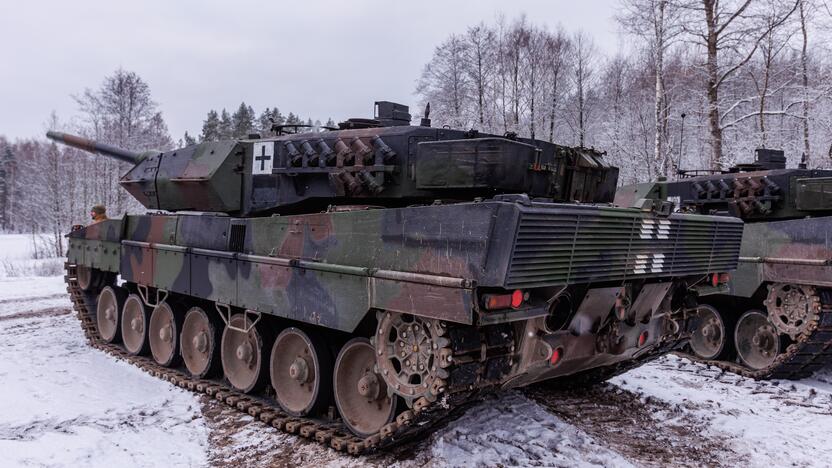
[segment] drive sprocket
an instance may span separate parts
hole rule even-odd
[[[821,307],[820,299],[814,287],[805,285],[799,285],[780,283],[776,283],[769,286],[769,292],[767,298],[764,302],[768,312],[768,318],[777,331],[794,339],[805,332],[810,323],[817,317]]]
[[[429,401],[434,401],[444,388],[448,373],[446,369],[451,363],[450,341],[446,336],[446,326],[442,321],[393,312],[379,312],[378,317],[378,324],[373,343],[377,351],[377,370],[387,383],[389,391],[402,397],[410,408],[418,398],[424,397]]]

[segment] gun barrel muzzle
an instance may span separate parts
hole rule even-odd
[[[69,146],[85,151],[110,157],[125,162],[132,164],[136,164],[140,159],[140,153],[127,150],[74,135],[60,132],[48,131],[46,137],[50,139]]]

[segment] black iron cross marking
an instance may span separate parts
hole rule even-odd
[[[266,155],[265,152],[266,146],[264,145],[260,147],[262,148],[261,152],[261,155],[255,157],[255,160],[260,162],[261,168],[260,166],[260,171],[264,171],[265,169],[265,162],[271,160],[271,156],[270,155]]]

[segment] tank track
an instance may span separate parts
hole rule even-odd
[[[811,376],[815,371],[819,370],[832,362],[832,290],[822,288],[818,293],[821,305],[820,310],[816,318],[807,325],[807,330],[799,336],[795,342],[789,345],[783,353],[776,357],[774,363],[767,368],[758,370],[750,369],[733,362],[701,359],[691,353],[677,353],[694,361],[710,365],[757,380],[768,379],[780,379],[797,380]]]
[[[97,299],[97,293],[85,293],[78,284],[75,264],[65,263],[65,282],[79,322],[90,346],[130,363],[151,375],[198,394],[205,394],[254,419],[288,434],[297,435],[338,451],[356,456],[370,453],[424,437],[437,427],[451,421],[467,408],[487,394],[496,391],[496,386],[478,388],[471,380],[472,376],[485,375],[492,360],[505,358],[499,355],[480,362],[475,361],[469,350],[450,349],[444,350],[452,363],[448,368],[449,376],[440,397],[430,401],[423,397],[415,401],[413,408],[404,411],[378,433],[365,438],[355,437],[341,422],[305,417],[296,417],[285,413],[275,401],[262,395],[250,395],[238,391],[219,379],[202,379],[193,377],[183,370],[161,366],[149,357],[131,355],[119,345],[107,343],[100,338],[96,323],[90,310]],[[494,345],[488,344],[488,350],[510,348],[505,342]],[[482,348],[477,346],[475,353],[479,356]]]

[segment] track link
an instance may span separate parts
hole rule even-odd
[[[295,417],[285,413],[273,399],[239,392],[222,381],[194,378],[180,369],[163,367],[148,357],[131,355],[118,345],[106,343],[100,338],[94,316],[90,309],[97,294],[85,293],[78,284],[75,264],[65,263],[65,282],[77,317],[87,340],[90,345],[119,359],[126,361],[153,376],[195,393],[204,394],[254,418],[257,422],[271,426],[285,433],[297,435],[338,451],[357,456],[369,453],[423,437],[436,427],[458,416],[460,412],[494,389],[477,389],[475,385],[453,385],[454,377],[463,371],[462,366],[449,365],[451,383],[445,382],[440,397],[430,401],[424,397],[416,400],[412,408],[402,412],[378,433],[365,438],[356,437],[340,422],[304,417]],[[488,361],[479,363],[479,372],[485,372]],[[450,358],[454,362],[459,358],[465,358],[454,353]],[[470,365],[463,370],[466,375],[470,375]]]
[[[805,332],[798,336],[797,340],[786,348],[785,352],[776,357],[772,365],[764,369],[757,370],[749,369],[737,363],[727,361],[705,360],[697,357],[690,353],[679,353],[680,355],[692,360],[717,367],[753,379],[782,379],[797,380],[808,377],[832,362],[832,290],[826,289],[821,289],[817,291],[820,298],[820,309],[815,319],[809,323]]]

